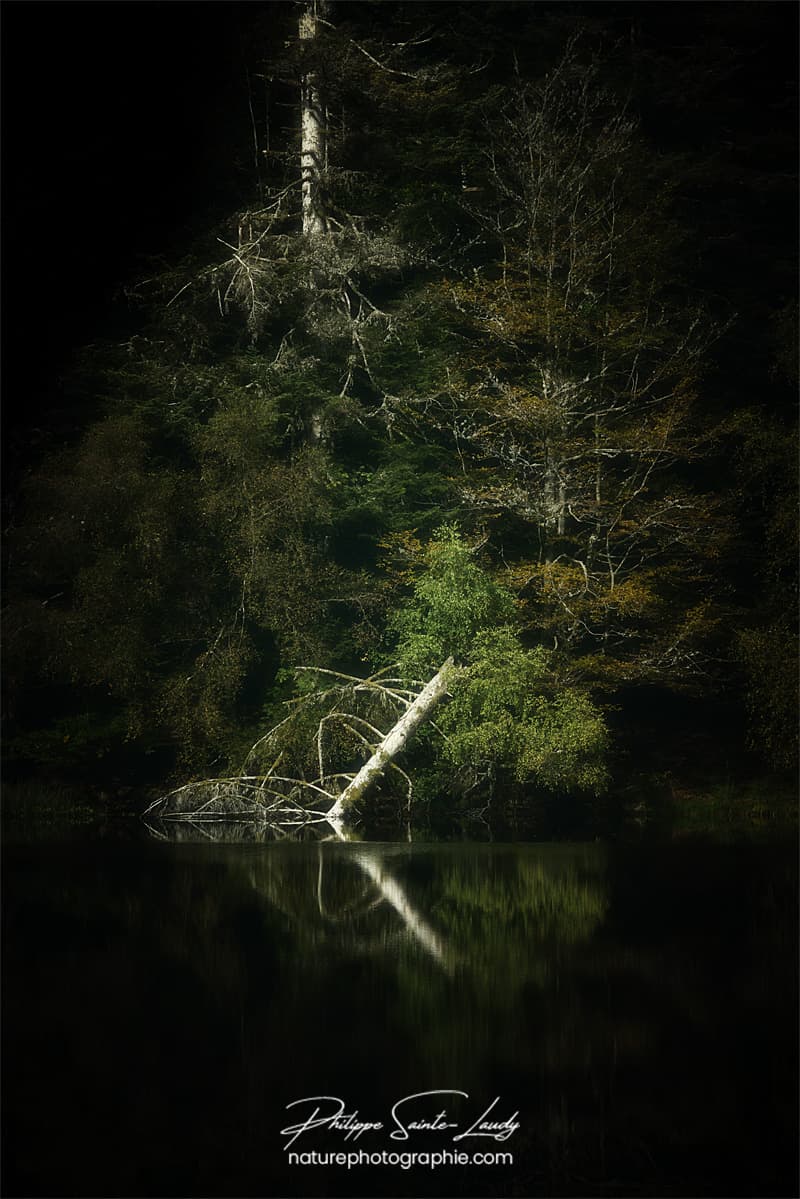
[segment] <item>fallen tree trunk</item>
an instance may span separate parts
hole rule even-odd
[[[405,747],[418,727],[429,717],[436,706],[447,693],[456,669],[451,656],[423,689],[404,714],[385,736],[369,759],[344,790],[326,816],[332,825],[344,822]]]
[[[284,767],[292,773],[277,773],[285,754],[275,739],[291,724],[291,716],[277,725],[251,749],[245,769],[257,748],[267,745],[279,751],[272,765],[264,774],[246,773],[230,778],[191,782],[154,801],[143,815],[153,819],[190,822],[197,826],[218,821],[235,821],[298,826],[327,821],[338,832],[357,810],[361,801],[390,767],[405,777],[411,794],[411,782],[395,761],[418,729],[431,715],[459,672],[451,657],[417,695],[400,679],[380,680],[379,675],[365,680],[321,669],[347,685],[309,696],[312,702],[334,695],[320,719],[314,741],[318,757],[319,777],[309,780],[300,761]],[[335,722],[372,755],[356,774],[328,769],[324,760],[323,731]],[[340,705],[343,691],[356,702],[365,696],[372,697],[385,709],[378,717],[369,712],[370,720]],[[386,734],[375,724],[388,706],[396,717],[398,709],[405,709]],[[345,779],[347,784],[338,796],[336,792]],[[374,734],[376,741],[368,739],[365,732]]]

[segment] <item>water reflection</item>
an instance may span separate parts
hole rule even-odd
[[[795,1132],[796,868],[793,852],[714,849],[617,850],[598,845],[428,845],[326,842],[256,843],[231,830],[218,842],[173,825],[176,840],[17,847],[5,855],[6,1194],[189,1195],[792,1194]],[[499,1095],[521,1114],[512,1167],[425,1175],[292,1173],[278,1132],[286,1124],[286,1104],[306,1094],[342,1095],[366,1114],[387,1111],[399,1096],[431,1088],[459,1088],[479,1102]]]
[[[500,968],[505,979],[529,957],[528,950],[539,941],[571,944],[591,936],[608,907],[603,883],[605,852],[601,845],[539,848],[535,859],[519,852],[471,854],[439,848],[441,860],[434,888],[419,877],[407,879],[409,861],[419,858],[419,848],[360,842],[356,834],[338,830],[334,837],[322,831],[326,826],[314,825],[305,830],[305,839],[316,843],[315,854],[226,855],[225,860],[233,872],[243,871],[256,892],[291,919],[299,936],[316,944],[332,937],[341,949],[372,945],[396,953],[405,941],[427,954],[450,974],[456,967],[493,978]],[[282,836],[278,828],[219,822],[202,826],[177,823],[161,824],[150,830],[159,839],[181,842],[211,841],[219,845],[274,841]],[[426,907],[422,909],[411,899],[411,891],[418,891]]]

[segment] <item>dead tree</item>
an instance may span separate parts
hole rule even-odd
[[[404,679],[374,675],[363,679],[313,667],[313,673],[333,679],[332,684],[294,702],[292,712],[252,747],[239,776],[191,782],[151,803],[145,815],[167,821],[190,821],[195,825],[218,820],[268,823],[286,827],[326,821],[337,829],[353,819],[378,783],[391,770],[403,777],[410,806],[414,784],[397,761],[421,725],[430,721],[438,704],[446,697],[459,672],[451,657],[426,684],[412,684]],[[315,706],[322,708],[312,735],[317,775],[309,780],[301,769],[296,773],[286,773],[287,740],[296,733],[299,719]],[[356,770],[341,769],[341,762],[330,762],[329,740],[332,730],[345,735],[362,757],[368,752],[367,760]],[[268,769],[257,772],[252,763],[274,757]],[[387,716],[393,718],[390,727],[383,731],[376,722],[386,723]]]
[[[328,814],[329,822],[344,820],[359,804],[373,786],[404,749],[419,726],[427,720],[440,701],[447,693],[455,669],[452,656],[444,664],[433,678],[429,681],[403,715],[384,737],[370,758],[358,772],[342,793]]]

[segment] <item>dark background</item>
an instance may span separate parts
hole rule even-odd
[[[60,377],[74,349],[101,336],[130,333],[131,319],[119,288],[145,269],[147,256],[184,250],[203,223],[232,202],[236,192],[235,139],[248,136],[249,121],[244,53],[247,25],[257,6],[232,4],[122,3],[30,3],[13,0],[3,6],[5,416],[13,467],[24,459],[26,439],[35,450],[42,421],[70,427],[70,414],[61,411]]]

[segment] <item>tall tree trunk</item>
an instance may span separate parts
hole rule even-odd
[[[330,9],[329,0],[306,0],[299,19],[298,35],[301,43],[306,43],[305,69],[300,81],[301,103],[301,148],[300,152],[302,211],[302,231],[305,238],[318,238],[329,232],[324,203],[324,175],[327,163],[327,127],[326,112],[314,56],[314,44],[319,35],[318,19],[327,19]],[[308,441],[314,446],[323,440],[324,429],[321,409],[314,409],[310,415],[307,428]],[[315,280],[312,270],[310,282],[313,288]]]
[[[452,656],[443,665],[437,673],[426,685],[414,702],[384,738],[372,756],[349,784],[327,815],[327,819],[333,826],[344,821],[405,747],[420,724],[427,720],[436,706],[446,694],[456,671]]]
[[[324,104],[320,89],[318,73],[312,60],[301,79],[301,159],[302,223],[303,235],[310,236],[324,234],[327,230],[323,199],[323,181],[326,158],[327,131]],[[299,38],[311,48],[318,35],[318,18],[326,18],[329,11],[329,0],[308,0],[299,18]]]

